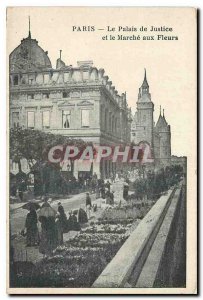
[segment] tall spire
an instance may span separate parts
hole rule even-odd
[[[60,51],[60,59],[61,61],[61,56],[62,50],[58,50]]]
[[[144,99],[145,103],[147,100],[147,102],[151,102],[151,95],[149,91],[149,86],[147,80],[146,70],[144,67],[144,77],[143,82],[140,88],[139,87],[138,101],[141,101],[141,99]]]
[[[144,80],[146,80],[146,68],[144,68],[145,72],[144,76]]]
[[[164,108],[163,111],[163,115],[161,115],[162,112],[161,107],[160,105],[160,114],[156,125],[156,129],[158,130],[162,129],[167,128],[168,124],[165,118],[164,113]]]
[[[142,85],[142,87],[149,87],[147,80],[146,72],[146,68],[144,68],[144,79]]]
[[[29,32],[28,37],[31,38],[30,23],[30,15],[29,17]]]

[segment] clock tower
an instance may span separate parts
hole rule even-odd
[[[149,143],[151,147],[152,150],[153,148],[153,130],[154,122],[153,117],[154,105],[152,101],[151,100],[151,95],[149,92],[149,85],[148,85],[146,73],[146,69],[145,69],[143,82],[139,90],[137,105],[137,127],[139,131],[139,137],[140,141],[144,141]]]

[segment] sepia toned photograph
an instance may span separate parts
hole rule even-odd
[[[7,292],[11,294],[197,294],[197,241],[196,237],[197,227],[196,147],[197,131],[197,39],[197,13],[195,8],[88,7],[7,7],[7,138],[8,142],[7,245]]]

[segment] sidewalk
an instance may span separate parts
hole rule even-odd
[[[76,198],[82,196],[86,194],[86,192],[82,192],[84,193],[81,193],[73,195],[68,195],[66,199],[63,198],[55,199],[51,201],[50,200],[50,204],[54,204],[60,202],[62,203],[62,201],[66,201],[70,199]],[[10,209],[10,210],[14,210],[22,208],[23,205],[29,202],[28,200],[27,202],[13,203],[9,205]],[[43,200],[41,199],[34,199],[29,201],[39,202],[37,203],[43,203]]]

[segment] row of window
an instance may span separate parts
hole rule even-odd
[[[69,110],[63,110],[62,113],[62,128],[71,128],[71,111]],[[88,110],[81,110],[81,127],[88,128],[90,125],[90,111]],[[27,111],[27,128],[31,128],[31,129],[35,128],[35,112],[33,111]],[[43,128],[50,128],[50,111],[43,111],[42,114],[42,124]],[[13,112],[12,115],[12,123],[13,127],[19,127],[20,125],[20,117],[19,112]]]
[[[50,93],[43,93],[42,96],[43,99],[49,99],[50,97]],[[34,99],[34,93],[29,93],[27,96],[28,100],[30,100]],[[67,92],[63,92],[62,95],[63,98],[68,98],[69,97],[69,93]]]
[[[19,85],[20,79],[19,81],[19,76],[18,75],[14,75],[13,78],[13,85],[15,86]],[[31,78],[29,79],[28,80],[28,84],[31,85],[33,84],[34,80],[35,79]],[[22,83],[25,84],[26,83],[22,78]]]

